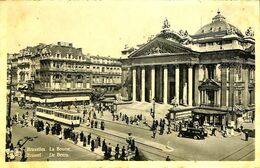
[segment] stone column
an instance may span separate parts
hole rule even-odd
[[[136,101],[136,67],[133,67],[132,72],[133,78],[133,82],[132,80],[133,84],[133,86],[132,84],[133,88],[132,101]]]
[[[204,79],[207,79],[208,77],[208,71],[207,66],[204,66]]]
[[[50,77],[50,89],[52,89],[53,85],[53,74],[51,72]]]
[[[166,64],[163,68],[164,74],[164,90],[163,99],[163,103],[166,104],[168,103],[168,68]]]
[[[193,82],[193,76],[192,78],[193,72],[192,65],[190,65],[188,69],[188,86],[189,84],[188,89],[189,89],[188,98],[188,105],[191,106],[192,106],[192,98],[193,100],[192,95],[193,88],[192,90]]]
[[[175,68],[175,95],[177,104],[179,104],[179,79],[180,81],[179,76],[179,65],[176,65]]]
[[[229,106],[232,106],[232,102],[234,106],[235,101],[234,98],[235,97],[234,94],[234,84],[235,70],[235,65],[230,65],[230,69],[229,84]]]
[[[227,106],[227,102],[226,104],[227,98],[227,65],[223,64],[221,64],[221,106],[223,107]]]
[[[195,69],[194,74],[194,104],[197,106],[201,103],[200,98],[201,100],[200,96],[200,92],[198,88],[199,86],[199,77],[200,79],[199,74],[199,65],[194,65],[194,71]]]
[[[144,102],[145,102],[145,67],[142,67],[141,74],[142,76],[141,81],[142,79],[141,84],[141,101]]]
[[[186,73],[187,71],[185,66],[183,69],[183,105],[187,105],[187,95],[188,97],[187,92],[187,78],[186,80],[187,74]]]
[[[217,104],[219,107],[220,103],[220,90],[218,90],[217,93]]]
[[[214,105],[217,105],[217,91],[214,91]]]
[[[247,66],[243,66],[243,73],[244,87],[244,92],[243,101],[244,99],[243,104],[244,106],[248,106],[248,94],[249,90],[248,92],[249,78],[248,68]]]
[[[208,105],[208,97],[206,89],[205,92],[205,104]]]
[[[159,66],[159,70],[158,68],[159,72],[158,74],[160,75],[158,77],[159,81],[159,89],[158,102],[162,102],[163,100],[163,73],[162,66]]]
[[[155,66],[152,66],[151,69],[151,101],[154,97],[155,99]]]

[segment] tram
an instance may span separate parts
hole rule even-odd
[[[72,125],[73,124],[75,126],[79,126],[80,124],[80,120],[81,114],[76,112],[76,111],[60,109],[56,108],[52,108],[46,107],[37,106],[36,109],[35,113],[37,117],[39,117],[47,119],[58,122],[68,125]]]

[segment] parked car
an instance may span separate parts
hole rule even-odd
[[[202,128],[186,128],[188,129],[183,129],[179,132],[178,137],[189,137],[195,139],[204,139],[207,135],[207,131]]]

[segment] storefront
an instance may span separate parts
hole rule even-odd
[[[192,112],[192,116],[193,122],[198,121],[200,126],[211,126],[209,125],[220,127],[224,125],[227,125],[227,123],[229,116],[227,113],[227,112],[220,111],[208,109],[194,109]]]

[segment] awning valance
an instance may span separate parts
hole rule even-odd
[[[195,109],[192,111],[193,113],[202,114],[217,115],[225,115],[228,113],[226,112],[214,110],[204,109]]]

